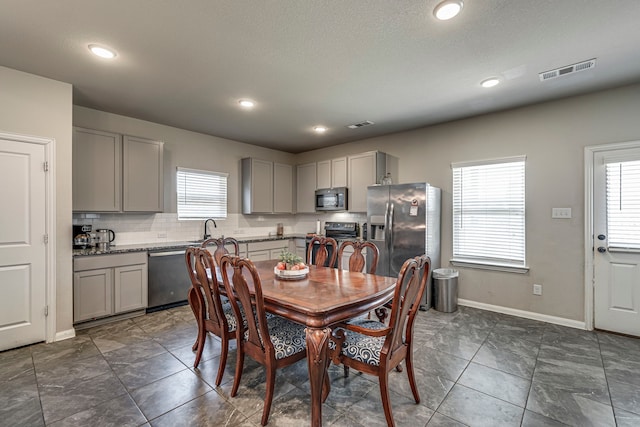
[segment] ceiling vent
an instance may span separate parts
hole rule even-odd
[[[539,74],[540,81],[544,81],[567,75],[573,73],[588,70],[594,68],[596,63],[596,58],[586,61],[582,62],[552,70],[543,72]]]
[[[351,129],[355,129],[374,124],[374,122],[370,121],[364,121],[359,123],[348,125],[347,127]]]

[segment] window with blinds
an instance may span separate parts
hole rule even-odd
[[[465,263],[513,267],[525,267],[525,157],[518,157],[484,162],[462,163],[453,164],[453,260]]]
[[[606,182],[607,224],[608,246],[612,248],[627,249],[640,249],[640,160],[609,163],[606,164]]]
[[[215,172],[182,168],[177,168],[177,205],[178,219],[184,219],[227,218],[227,182],[228,174]]]

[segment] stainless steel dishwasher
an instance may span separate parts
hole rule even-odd
[[[187,304],[187,299],[188,291],[191,286],[190,280],[188,276],[185,264],[185,248],[180,249],[162,250],[149,251],[148,268],[148,305],[147,312],[151,312],[173,307]]]

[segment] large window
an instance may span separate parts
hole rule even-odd
[[[177,168],[177,210],[179,219],[227,218],[227,180],[228,174],[215,172],[182,168]]]
[[[474,264],[486,267],[525,269],[525,157],[489,161],[460,163],[453,164],[453,262]]]

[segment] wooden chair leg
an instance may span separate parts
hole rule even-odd
[[[188,293],[188,299],[190,307],[193,313],[197,323],[199,329],[200,327],[200,320],[201,308],[196,293],[197,292],[192,286]],[[198,346],[200,336],[198,334],[194,343],[192,347],[192,351],[196,350]]]
[[[406,360],[406,368],[412,392],[416,403],[420,403],[420,397],[419,392],[415,378],[412,359],[411,352],[408,352]]]
[[[234,383],[230,394],[231,398],[236,396],[240,381],[242,375],[244,359],[244,354],[242,350],[241,345],[238,345],[237,350],[237,356],[236,369],[234,379]]]
[[[196,294],[199,292],[195,289],[191,288],[188,294],[188,298],[193,311],[197,321],[198,327],[198,331],[196,341],[192,347],[192,351],[196,351],[196,357],[194,363],[194,368],[198,367],[206,341],[206,331],[204,321],[204,316],[202,310],[202,302],[200,299],[201,295]]]
[[[261,423],[264,427],[268,422],[269,416],[274,393],[275,383],[275,379],[276,369],[273,367],[267,367],[266,380],[266,393],[265,397],[263,413]]]
[[[221,338],[221,356],[220,356],[218,372],[216,378],[215,383],[216,387],[220,385],[226,366],[227,357],[228,355],[229,339],[226,335]]]
[[[384,371],[379,377],[380,389],[383,407],[388,427],[393,427],[395,426],[392,414],[389,392],[388,383],[388,373]]]

